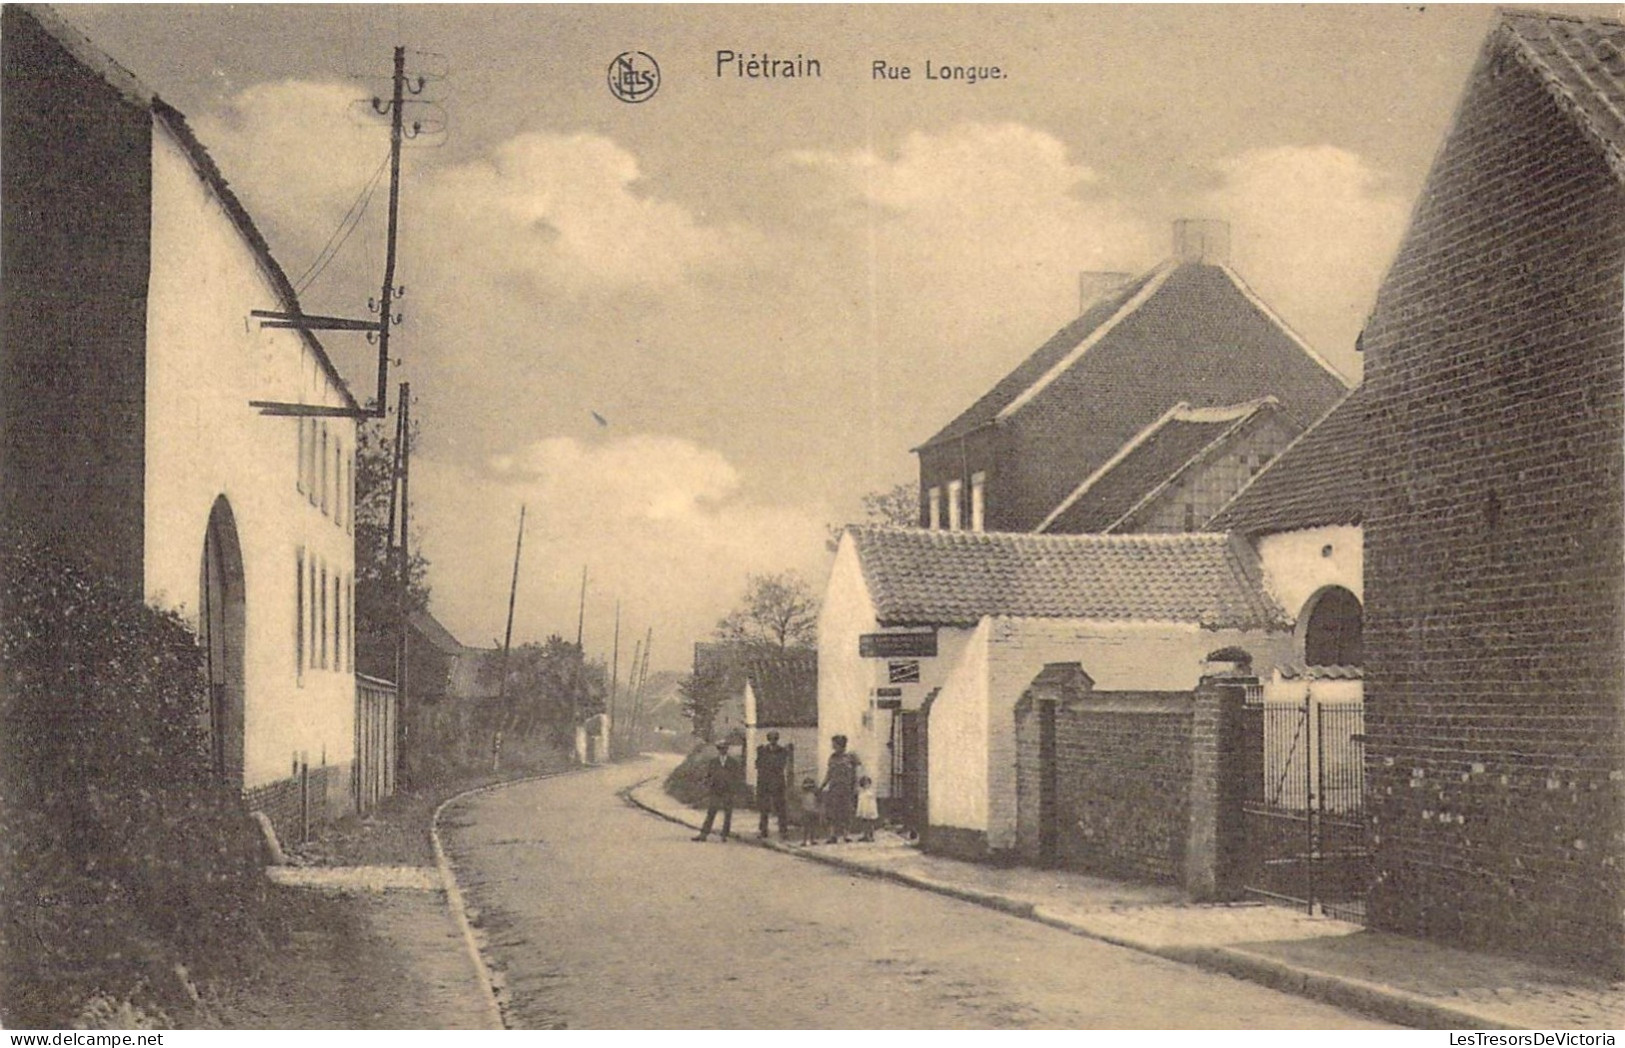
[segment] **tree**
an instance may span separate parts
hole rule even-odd
[[[815,647],[818,604],[808,583],[793,571],[763,575],[750,574],[741,603],[717,624],[711,645],[701,645],[709,651],[697,654],[694,672],[678,684],[684,712],[692,722],[694,734],[708,740],[712,738],[716,712],[741,684],[743,667],[753,652],[776,652],[788,649],[809,649]]]
[[[691,720],[693,735],[708,741],[712,741],[716,713],[727,693],[729,673],[720,659],[697,660],[694,673],[679,683],[679,692],[682,698],[682,712]]]
[[[390,549],[390,513],[393,500],[394,422],[392,418],[360,421],[357,426],[354,523],[355,543],[355,619],[357,668],[365,673],[390,679],[396,677],[395,652],[400,629],[399,610],[399,566]],[[409,556],[406,614],[425,609],[431,597],[427,577],[429,564],[412,542]],[[408,452],[417,444],[418,430],[414,419],[407,435]]]
[[[918,487],[913,483],[900,483],[889,489],[869,492],[862,497],[861,501],[864,513],[863,523],[889,525],[903,527],[918,527],[920,515]],[[838,548],[839,540],[844,528],[836,525],[828,525],[826,547],[832,553]]]
[[[586,661],[580,647],[553,634],[543,644],[527,643],[510,652],[503,731],[523,736],[543,735],[552,744],[567,747],[573,744],[576,725],[604,710],[608,692],[607,672],[602,660]]]
[[[810,648],[816,645],[816,623],[818,603],[807,582],[793,571],[773,574],[748,576],[746,592],[740,605],[719,621],[714,635],[718,641],[747,647],[790,648]]]

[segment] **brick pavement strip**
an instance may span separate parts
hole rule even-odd
[[[1528,966],[1515,960],[1472,955],[1395,936],[1364,932],[1359,926],[1268,905],[1180,905],[1176,891],[1045,871],[998,870],[922,854],[899,840],[840,851],[791,845],[769,839],[750,842],[810,860],[958,898],[1077,934],[1212,970],[1407,1026],[1431,1029],[1617,1029],[1625,1027],[1625,984],[1543,982],[1527,977]],[[697,813],[664,793],[658,775],[620,791],[626,802],[670,821],[697,828]],[[1322,968],[1336,966],[1377,935],[1394,955],[1371,978]],[[1447,986],[1452,959],[1469,955],[1477,968],[1508,972],[1501,986],[1487,989],[1468,980]],[[1430,973],[1434,984],[1424,990],[1391,984],[1415,980],[1417,971]]]

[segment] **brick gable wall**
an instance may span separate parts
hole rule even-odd
[[[0,37],[5,102],[0,134],[0,196],[4,201],[0,264],[0,321],[4,334],[0,371],[5,393],[0,418],[0,504],[6,518],[77,553],[140,595],[143,588],[146,316],[150,253],[152,116],[78,62],[25,11],[8,4]]]
[[[1365,333],[1371,440],[1365,522],[1367,757],[1377,878],[1369,912],[1378,927],[1625,970],[1625,791],[1621,712],[1625,693],[1621,473],[1625,192],[1536,78],[1508,56],[1492,56],[1476,75]]]

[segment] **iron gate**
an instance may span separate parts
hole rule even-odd
[[[1242,808],[1247,844],[1243,882],[1246,892],[1348,920],[1363,921],[1369,864],[1364,811],[1363,704],[1360,700],[1316,700],[1312,695],[1300,703],[1265,703],[1260,689],[1250,688],[1242,709],[1244,754],[1239,771],[1246,779]]]

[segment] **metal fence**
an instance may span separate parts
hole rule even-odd
[[[1250,691],[1243,709],[1244,728],[1253,759],[1243,762],[1243,774],[1248,775],[1243,810],[1250,859],[1245,884],[1248,892],[1347,919],[1362,920],[1369,865],[1364,814],[1363,703],[1358,700],[1318,700],[1311,696],[1298,703],[1264,702],[1259,691]]]

